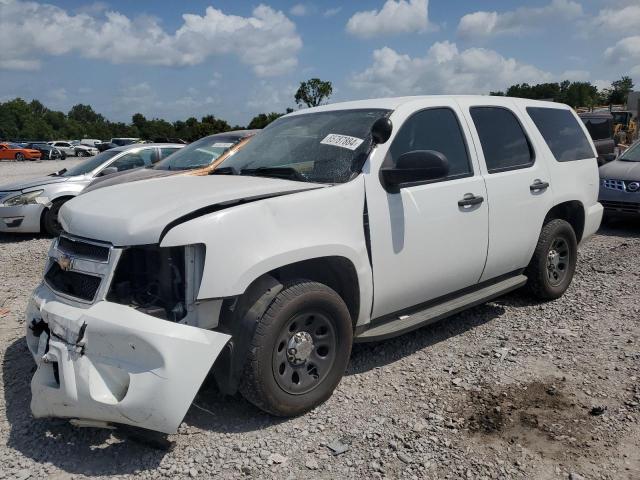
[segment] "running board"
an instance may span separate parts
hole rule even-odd
[[[479,289],[431,306],[425,309],[411,314],[386,321],[378,325],[374,324],[369,328],[355,337],[355,342],[365,342],[382,340],[401,335],[413,330],[435,322],[462,311],[485,302],[521,287],[526,283],[527,279],[526,275],[517,275]]]

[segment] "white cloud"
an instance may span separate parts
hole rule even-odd
[[[286,108],[294,106],[294,96],[298,86],[289,84],[283,85],[274,84],[273,82],[262,80],[256,88],[253,88],[246,103],[247,107],[255,111],[268,112],[276,111],[277,112],[284,112]]]
[[[373,65],[352,77],[351,83],[354,88],[366,91],[368,96],[379,95],[456,94],[488,93],[493,90],[503,89],[510,85],[523,82],[534,83],[553,81],[554,76],[531,65],[521,63],[511,58],[506,58],[492,50],[480,48],[472,48],[460,51],[454,43],[446,41],[433,44],[424,57],[414,57],[399,53],[388,47],[373,51]]]
[[[461,19],[457,28],[458,35],[462,38],[472,40],[498,35],[515,34],[523,33],[554,19],[563,20],[571,20],[579,18],[584,14],[581,4],[571,0],[552,0],[550,4],[542,7],[524,7],[500,13],[493,11],[479,11],[465,15]]]
[[[632,31],[640,25],[640,5],[634,4],[623,8],[611,9],[602,9],[593,20],[593,26],[596,28],[604,28],[613,32],[627,32]]]
[[[332,17],[338,14],[342,9],[342,7],[336,7],[334,8],[330,8],[324,11],[323,16],[327,18]]]
[[[299,4],[294,5],[289,11],[290,14],[294,16],[303,16],[308,15],[309,11],[308,7],[304,4],[299,3]]]
[[[211,79],[209,80],[208,85],[211,87],[218,87],[222,78],[222,74],[218,72],[214,72],[212,75]]]
[[[169,120],[178,118],[183,119],[190,116],[200,116],[210,113],[210,107],[219,104],[219,100],[213,96],[200,96],[196,88],[190,87],[185,90],[186,95],[176,98],[168,98],[164,95],[159,95],[148,82],[141,82],[136,84],[131,84],[121,87],[115,96],[115,100],[111,105],[111,110],[120,118],[127,118],[136,113],[141,113],[146,116],[164,118]]]
[[[612,64],[625,64],[630,65],[629,72],[635,75],[640,74],[640,35],[635,35],[624,38],[620,40],[613,46],[606,49],[604,53],[604,56],[607,61]]]
[[[563,80],[567,80],[571,81],[578,82],[590,81],[591,76],[589,71],[583,70],[567,70],[563,72],[558,76]]]
[[[347,32],[361,38],[370,38],[380,35],[387,35],[417,32],[423,32],[437,28],[430,22],[428,16],[428,0],[387,0],[381,10],[362,11],[354,14],[348,21],[346,28]]]
[[[182,66],[199,64],[216,55],[233,55],[252,68],[258,76],[278,75],[291,71],[297,64],[297,54],[302,46],[302,41],[296,30],[296,25],[282,13],[264,5],[257,6],[250,17],[228,15],[213,7],[207,7],[204,15],[182,14],[183,23],[174,33],[166,32],[157,19],[143,16],[132,19],[118,12],[108,11],[98,17],[85,13],[72,14],[57,6],[29,1],[3,0],[0,5],[0,68],[36,69],[43,57],[70,54],[117,63],[141,63],[149,65]]]

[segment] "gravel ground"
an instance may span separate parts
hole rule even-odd
[[[475,479],[640,479],[640,309],[639,284],[640,224],[613,224],[582,246],[576,277],[565,297],[542,305],[517,292],[431,326],[389,341],[355,346],[348,372],[331,399],[313,412],[296,419],[277,419],[264,414],[240,398],[225,398],[211,386],[203,387],[177,435],[169,436],[170,450],[155,449],[130,434],[93,429],[78,429],[61,420],[34,420],[29,412],[30,387],[33,364],[23,339],[23,314],[29,293],[38,283],[50,239],[39,236],[0,236],[0,454],[0,478],[77,478],[100,476],[259,478],[363,478],[380,477]],[[45,164],[2,164],[0,174],[33,175]]]
[[[0,161],[0,185],[32,177],[44,176],[64,168],[68,169],[86,160],[84,157],[68,157],[64,160],[43,160],[23,162],[5,161]]]

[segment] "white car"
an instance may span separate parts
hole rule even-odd
[[[603,208],[598,202],[598,170],[594,145],[574,111],[562,104],[498,97],[435,97],[380,98],[299,110],[276,120],[207,177],[178,176],[123,184],[95,190],[65,203],[60,214],[63,233],[51,246],[43,281],[34,292],[27,310],[27,344],[38,366],[31,384],[33,416],[69,417],[87,425],[128,424],[169,433],[176,431],[206,375],[211,371],[224,394],[239,390],[250,402],[277,416],[299,415],[329,399],[346,369],[353,341],[372,341],[399,335],[524,286],[542,302],[560,297],[570,285],[577,260],[577,246],[599,229]]]
[[[47,143],[52,146],[53,146],[62,151],[68,156],[77,156],[81,157],[86,156],[91,156],[95,155],[99,152],[97,148],[86,145],[80,144],[73,144],[67,141],[53,141]]]

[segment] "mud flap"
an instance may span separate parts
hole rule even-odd
[[[63,417],[119,423],[167,433],[175,433],[209,370],[229,339],[230,335],[157,319],[124,306],[108,302],[100,302],[87,309],[80,309],[55,301],[41,302],[38,309],[41,319],[49,325],[50,335],[47,342],[46,333],[39,339],[37,352],[33,352],[38,367],[32,381],[32,395],[31,408],[35,417]],[[43,342],[47,343],[46,352],[43,356]]]

